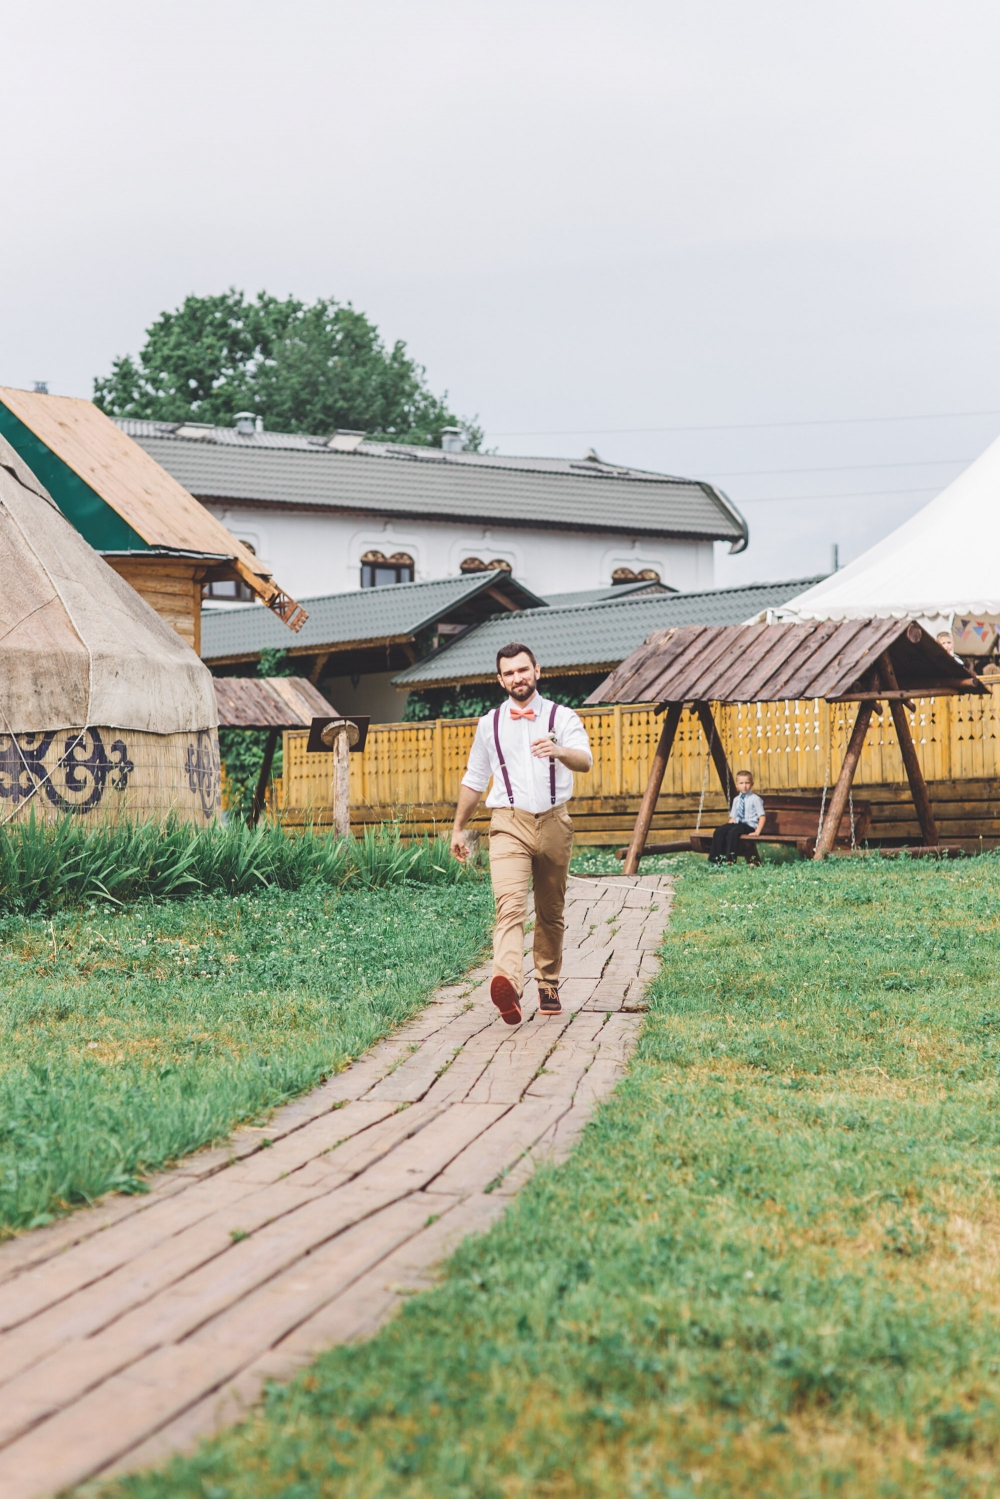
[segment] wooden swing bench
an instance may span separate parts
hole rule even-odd
[[[982,683],[914,620],[854,619],[803,623],[682,627],[654,632],[589,697],[586,704],[654,702],[665,716],[630,844],[622,853],[625,874],[636,874],[643,855],[688,850],[708,852],[712,837],[699,831],[685,841],[661,844],[646,844],[665,772],[685,705],[690,703],[699,719],[727,806],[736,786],[711,710],[711,703],[752,703],[824,699],[829,705],[857,703],[855,720],[829,797],[780,797],[764,792],[766,823],[761,839],[742,839],[739,852],[749,859],[759,858],[755,842],[794,844],[802,855],[821,861],[833,852],[853,851],[866,836],[872,815],[869,803],[854,803],[851,827],[852,783],[873,714],[891,716],[923,840],[921,846],[904,851],[913,856],[951,854],[941,843],[907,716],[917,697],[986,693]]]
[[[760,863],[758,844],[794,845],[800,858],[811,858],[814,853],[824,807],[822,796],[777,796],[769,794],[765,797],[765,824],[762,833],[751,838],[742,837],[736,853],[754,865]],[[870,803],[855,801],[853,807],[853,831],[850,807],[843,812],[832,845],[833,850],[848,850],[864,842],[871,822],[872,808]],[[666,843],[645,843],[643,856],[663,853],[693,852],[707,855],[711,849],[712,830],[706,832],[695,831],[689,839]],[[617,856],[624,859],[628,850],[620,849]]]

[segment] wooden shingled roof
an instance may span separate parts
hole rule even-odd
[[[252,729],[290,729],[310,726],[313,718],[335,716],[336,710],[308,679],[301,677],[273,677],[269,678],[213,677],[218,706],[219,726]]]
[[[171,475],[89,400],[0,387],[0,402],[153,549],[230,559],[233,569],[263,602],[295,630],[306,614],[277,586],[265,565]]]
[[[811,623],[706,627],[692,626],[654,632],[587,699],[588,704],[609,703],[760,702],[802,699],[855,700],[877,695],[886,698],[979,693],[986,691],[974,676],[917,623],[896,619],[862,619]],[[894,688],[878,664],[886,652],[896,679]]]

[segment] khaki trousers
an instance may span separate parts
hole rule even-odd
[[[542,982],[557,983],[561,973],[565,921],[564,912],[567,877],[573,842],[573,824],[563,804],[537,815],[514,808],[493,809],[490,828],[490,872],[497,909],[493,943],[493,974],[507,976],[520,996],[524,986],[524,933],[529,883],[534,881],[535,917],[533,949],[536,978]]]

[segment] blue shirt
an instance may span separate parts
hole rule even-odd
[[[731,819],[755,828],[760,820],[765,814],[764,804],[760,796],[753,792],[738,794],[733,801],[731,811]]]

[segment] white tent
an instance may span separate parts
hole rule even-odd
[[[0,824],[25,813],[161,815],[166,812],[208,821],[216,815],[218,799],[217,707],[211,673],[182,639],[91,547],[63,515],[13,448],[0,436]]]
[[[996,638],[996,626],[1000,621],[1000,438],[925,508],[850,564],[774,611],[771,618],[792,621],[885,617],[917,618],[932,634],[952,629],[961,654],[987,654]]]

